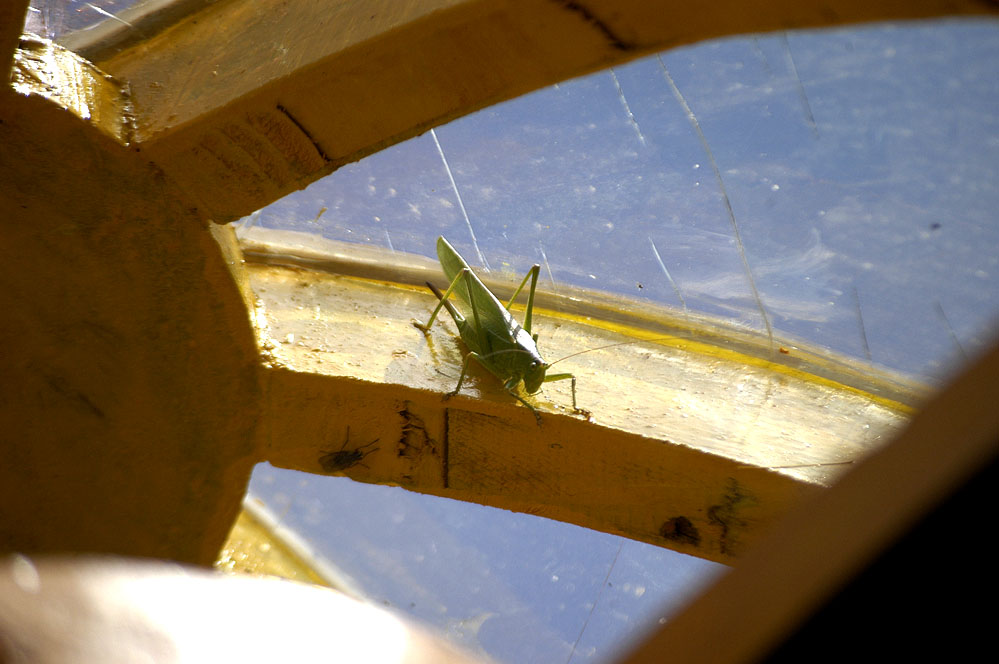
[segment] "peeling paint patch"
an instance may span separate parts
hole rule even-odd
[[[437,441],[431,435],[424,420],[415,413],[411,402],[407,401],[396,411],[403,421],[395,447],[396,457],[406,461],[409,471],[403,474],[403,479],[412,483],[418,480],[414,473],[418,474],[430,464],[441,474],[443,486],[447,487],[446,449],[446,435],[443,443]]]
[[[690,519],[684,516],[676,516],[664,521],[659,530],[659,534],[665,539],[669,541],[684,544],[688,544],[696,547],[700,545],[701,539],[699,531]]]
[[[404,421],[400,431],[400,436],[396,448],[396,453],[398,457],[413,461],[417,460],[426,454],[437,455],[437,447],[427,432],[425,422],[411,410],[409,402],[398,412]]]
[[[577,14],[587,23],[594,27],[605,37],[609,44],[617,50],[626,52],[634,49],[633,45],[626,42],[617,35],[610,27],[610,26],[597,16],[587,7],[582,3],[577,0],[569,0],[558,3],[567,10]]]
[[[737,555],[741,543],[739,538],[742,530],[749,524],[742,516],[744,508],[758,504],[756,498],[733,478],[727,478],[726,489],[721,502],[709,507],[707,512],[710,523],[720,526],[719,551],[724,555]]]

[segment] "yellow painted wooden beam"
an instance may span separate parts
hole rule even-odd
[[[4,379],[0,384],[0,433],[5,462],[0,468],[0,546],[7,549],[108,551],[210,562],[233,520],[252,464],[265,458],[289,467],[331,472],[559,518],[723,560],[737,554],[800,495],[813,491],[833,465],[862,454],[867,445],[803,445],[769,415],[798,401],[774,399],[789,384],[821,406],[842,397],[783,365],[733,363],[729,356],[708,354],[693,340],[642,352],[666,366],[683,366],[683,377],[634,380],[634,369],[647,360],[624,354],[605,370],[577,359],[582,404],[595,412],[592,424],[566,414],[566,387],[546,387],[543,424],[482,377],[447,405],[439,401],[456,374],[457,351],[448,335],[436,334],[428,341],[407,323],[428,310],[429,294],[357,279],[343,298],[309,300],[302,310],[285,307],[328,286],[326,277],[255,269],[253,277],[265,310],[256,310],[231,232],[208,223],[247,213],[359,156],[496,101],[661,47],[731,32],[987,9],[973,2],[891,3],[885,11],[861,2],[716,4],[701,18],[679,4],[616,3],[453,2],[404,8],[396,3],[290,3],[231,0],[102,62],[115,74],[37,40],[25,40],[11,87],[0,92],[0,243],[7,253],[0,267],[0,346],[4,353]],[[683,385],[695,355],[746,378],[698,376],[705,388],[748,386],[757,419],[713,422]],[[542,334],[553,356],[588,344],[595,331],[567,317],[553,317]],[[865,410],[886,432],[901,417],[874,391],[850,382],[845,396],[867,398]],[[7,42],[18,11],[0,13]],[[655,402],[684,406],[664,414],[647,406]],[[737,445],[716,433],[735,430]],[[327,346],[301,345],[315,336]]]
[[[127,145],[132,139],[134,119],[130,97],[120,82],[110,77],[90,62],[50,41],[31,35],[24,35],[15,54],[14,68],[10,78],[11,88],[4,91],[12,98],[23,96],[46,100],[77,117],[88,130],[95,130],[103,133],[121,148]]]
[[[247,312],[248,291],[241,290],[239,250],[231,231],[194,214],[183,195],[153,164],[122,145],[121,89],[91,65],[51,44],[29,38],[16,56],[13,87],[6,90],[0,116],[0,308],[0,551],[97,551],[211,564],[239,509],[253,461],[252,444],[261,393],[258,352]]]
[[[568,383],[549,383],[533,401],[541,412],[540,423],[489,374],[476,368],[460,394],[444,402],[460,371],[463,351],[450,324],[435,327],[428,339],[411,322],[426,320],[437,299],[421,283],[445,279],[430,261],[321,240],[325,252],[293,245],[303,234],[263,232],[269,243],[243,245],[256,262],[249,265],[250,283],[258,298],[258,321],[268,365],[260,457],[277,466],[382,484],[544,516],[668,547],[705,558],[730,563],[756,542],[785,512],[883,443],[904,423],[918,389],[881,380],[869,372],[862,385],[844,362],[836,372],[832,358],[810,360],[802,348],[766,360],[766,339],[751,340],[702,322],[661,318],[660,341],[619,346],[568,359],[558,367],[577,374],[580,405],[592,412],[589,417],[573,414]],[[540,309],[556,300],[539,293],[535,326],[547,360],[621,340],[656,338],[649,327],[622,334],[626,327]],[[337,268],[337,274],[315,270]]]
[[[14,53],[18,45],[25,21],[25,16],[30,0],[8,0],[0,5],[0,80],[8,80]],[[4,93],[0,92],[0,104]]]
[[[145,155],[178,181],[206,215],[221,223],[244,216],[348,163],[457,117],[535,89],[663,49],[719,36],[877,20],[997,12],[996,4],[976,0],[938,0],[871,2],[856,0],[774,1],[717,0],[706,4],[670,0],[600,0],[543,2],[536,0],[438,0],[415,3],[380,0],[360,2],[233,0],[206,5],[205,9],[145,40],[112,54],[98,45],[74,44],[104,70],[129,84],[136,108],[136,140]]]
[[[885,555],[892,546],[915,548],[904,540],[916,527],[945,522],[939,547],[962,546],[948,536],[961,531],[940,515],[953,513],[942,506],[973,479],[995,465],[999,453],[999,344],[995,344],[976,359],[928,404],[898,437],[851,472],[833,488],[801,504],[744,560],[668,623],[650,634],[619,660],[623,664],[649,664],[662,661],[664,652],[679,661],[700,661],[710,651],[710,661],[727,664],[761,661],[796,633],[801,642],[817,645],[816,630],[801,627],[821,609],[831,609],[836,598],[864,595],[851,582],[870,590],[882,570],[874,563],[903,558],[914,568],[912,557]],[[922,605],[932,617],[953,611],[962,616],[978,609],[972,605],[956,606],[937,602],[942,592],[931,586]],[[943,630],[929,640],[935,650],[963,638],[956,621],[944,619]],[[993,500],[988,500],[976,510],[987,522]],[[846,616],[840,615],[836,627],[849,628]],[[886,598],[884,608],[890,610],[896,598]],[[934,564],[931,554],[914,557]],[[915,541],[928,541],[925,533]]]

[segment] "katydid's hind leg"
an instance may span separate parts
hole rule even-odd
[[[424,332],[425,335],[429,334],[429,330],[442,308],[446,307],[450,314],[454,320],[456,325],[460,324],[456,312],[453,307],[448,301],[448,299],[460,280],[467,276],[468,270],[467,268],[460,271],[451,282],[447,290],[442,294],[434,285],[429,282],[425,282],[428,287],[439,300],[428,321],[425,325],[413,320],[414,326]]]
[[[530,269],[531,283],[525,317],[524,329],[530,334],[532,333],[533,315],[533,311],[537,282],[540,270],[540,266],[536,264]],[[537,335],[533,333],[533,338],[537,343]]]
[[[531,330],[533,313],[533,306],[537,282],[540,270],[540,265],[535,264],[527,273],[509,301],[506,305],[506,309],[509,311],[514,301],[521,292],[529,279],[531,283],[523,328],[530,334]],[[537,339],[534,335],[536,343]]]
[[[444,303],[442,296],[437,288],[429,282],[425,282],[428,287],[438,298],[438,303],[431,315],[427,323],[423,324],[416,320],[412,320],[413,326],[422,331],[425,336],[428,336],[430,328],[437,316]]]
[[[510,299],[506,305],[506,309],[509,311],[513,303],[522,291],[530,278],[535,274],[535,270],[540,271],[540,265],[535,265],[526,273],[523,279],[512,295]],[[532,282],[536,283],[537,278],[535,275]]]

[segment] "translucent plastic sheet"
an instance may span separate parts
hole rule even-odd
[[[443,233],[477,268],[520,273],[538,261],[547,289],[572,284],[722,317],[752,328],[788,336],[936,383],[994,334],[999,295],[999,22],[983,20],[882,25],[729,39],[686,47],[555,86],[468,116],[350,165],[245,219],[241,225],[293,230],[433,257],[436,236]],[[559,523],[380,487],[260,466],[251,489],[285,525],[356,583],[370,599],[428,622],[460,644],[501,661],[602,661],[640,628],[663,619],[722,568],[680,554]],[[27,27],[52,38],[118,17],[130,2],[35,2]]]
[[[261,210],[247,224],[295,230],[433,256],[435,236],[443,233],[475,266],[522,273],[534,262],[540,262],[548,289],[571,283],[716,315],[763,331],[767,329],[926,380],[936,381],[987,339],[999,308],[999,227],[993,220],[999,197],[999,25],[992,20],[878,26],[724,40],[676,50],[549,88],[469,116],[374,155]]]

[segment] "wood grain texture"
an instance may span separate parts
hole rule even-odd
[[[752,2],[725,0],[700,5],[674,0],[600,0],[574,1],[506,0],[439,0],[409,4],[388,0],[358,2],[233,0],[206,6],[183,21],[117,53],[101,54],[95,64],[129,85],[137,111],[135,139],[146,155],[184,186],[206,215],[221,223],[239,218],[359,158],[483,107],[574,77],[671,47],[727,35],[835,25],[854,22],[996,12],[996,5],[978,0],[934,0],[876,3],[847,0]]]
[[[458,379],[463,351],[449,323],[426,338],[411,322],[426,319],[436,300],[428,290],[367,279],[272,265],[249,264],[250,284],[259,297],[262,343],[267,353],[267,405],[262,417],[263,456],[274,465],[317,473],[330,473],[557,519],[729,563],[749,549],[787,510],[831,481],[890,437],[907,420],[907,413],[888,406],[884,399],[771,363],[756,364],[747,356],[704,343],[634,344],[574,358],[558,365],[577,374],[580,404],[593,412],[589,419],[572,414],[569,386],[549,383],[532,401],[541,411],[541,424],[489,374],[472,366],[469,380],[458,396],[442,401]],[[538,312],[535,325],[542,351],[551,358],[622,339],[597,326]],[[339,454],[340,464],[323,462]]]
[[[2,246],[0,344],[7,358],[0,426],[10,461],[0,484],[11,518],[4,518],[3,547],[27,550],[106,550],[208,562],[231,524],[252,463],[261,459],[322,473],[321,457],[380,441],[347,472],[353,477],[543,514],[646,540],[671,539],[676,547],[720,560],[734,552],[728,532],[746,522],[745,544],[801,495],[828,481],[824,464],[854,459],[905,418],[867,391],[843,391],[788,367],[711,354],[689,340],[571,367],[581,376],[580,399],[596,414],[591,425],[566,415],[568,386],[547,385],[541,405],[550,429],[537,430],[531,414],[481,376],[445,407],[439,396],[451,388],[460,353],[446,333],[426,339],[407,324],[427,311],[431,295],[365,280],[299,278],[285,270],[253,285],[268,308],[257,309],[229,231],[208,224],[242,216],[352,160],[494,102],[659,49],[727,34],[880,19],[996,11],[995,4],[974,2],[718,2],[706,7],[677,2],[556,2],[459,0],[430,3],[235,0],[204,4],[204,11],[94,64],[40,45],[39,67],[21,69],[20,88],[0,91]],[[550,356],[567,354],[608,333],[563,317],[540,331]],[[0,54],[8,53],[25,4],[3,5]],[[801,405],[842,415],[796,430],[783,421]],[[876,434],[851,438],[840,433],[856,425],[858,411]],[[750,405],[743,414],[721,407],[737,399]]]
[[[30,0],[8,0],[0,5],[0,80],[8,80],[14,53],[23,30],[25,16]],[[0,103],[2,103],[2,94],[0,94]]]
[[[619,661],[631,664],[661,662],[665,652],[678,661],[712,661],[720,664],[758,661],[789,636],[802,622],[915,523],[999,456],[999,346],[995,346],[975,361],[915,417],[910,426],[888,445],[843,478],[835,487],[801,504],[733,570],[660,630],[652,634]],[[971,606],[935,606],[932,593],[926,597],[925,612],[931,613],[975,611]],[[962,535],[958,531],[939,533],[942,539],[957,537],[950,546],[961,546]],[[945,632],[933,636],[936,644],[954,636]]]
[[[3,365],[0,395],[0,550],[28,552],[85,551],[163,557],[210,565],[238,511],[252,465],[255,424],[261,392],[258,354],[248,314],[241,259],[231,230],[198,217],[160,171],[118,141],[121,116],[82,113],[76,91],[48,85],[80,73],[75,56],[45,57],[51,80],[20,71],[18,93],[8,97],[0,115],[0,244],[5,255],[0,263],[0,355]],[[90,89],[100,98],[108,90],[100,84]]]

